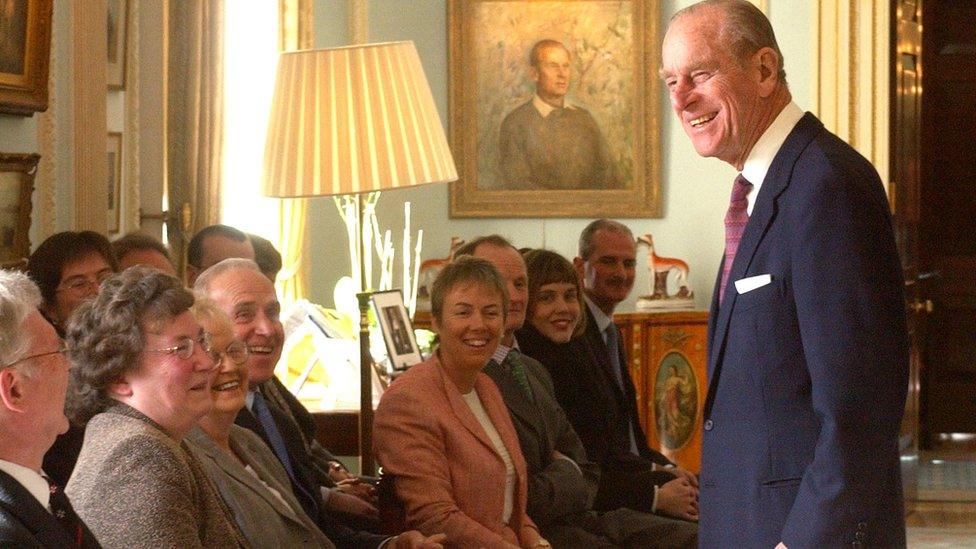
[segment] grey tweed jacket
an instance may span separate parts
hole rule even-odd
[[[97,415],[88,422],[83,446],[76,466],[65,490],[74,508],[105,548],[234,548],[246,545],[241,535],[227,519],[220,503],[200,466],[181,443],[171,438],[153,421],[133,408],[120,403]]]
[[[185,440],[232,514],[234,520],[251,545],[255,547],[312,547],[334,549],[334,545],[306,514],[293,493],[287,473],[276,457],[259,436],[240,426],[231,425],[230,445],[235,454],[255,472],[257,477],[219,447],[208,435],[198,428],[191,431]],[[270,491],[269,487],[280,493],[282,501]]]

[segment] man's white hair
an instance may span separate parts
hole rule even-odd
[[[194,284],[194,290],[205,294],[210,294],[210,286],[213,281],[222,274],[232,270],[243,269],[252,270],[264,276],[256,262],[252,260],[243,258],[228,258],[217,263],[203,271],[197,278]]]
[[[37,311],[41,301],[41,295],[38,287],[27,275],[20,272],[0,269],[0,367],[11,364],[23,358],[27,353],[33,341],[33,335],[22,328],[27,317],[33,312]]]

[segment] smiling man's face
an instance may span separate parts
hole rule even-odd
[[[247,362],[250,381],[254,384],[260,384],[273,377],[275,367],[280,357],[284,340],[283,327],[279,319],[280,307],[273,285],[260,271],[244,268],[233,268],[215,277],[208,285],[208,295],[232,320],[234,337],[247,344],[250,354]]]
[[[759,84],[760,74],[750,59],[743,63],[735,61],[730,47],[720,37],[721,24],[714,19],[725,17],[715,10],[703,10],[682,17],[672,23],[667,32],[662,48],[662,76],[668,89],[671,105],[681,124],[699,155],[718,158],[740,169],[765,126],[759,122],[764,116],[762,101],[763,91]]]

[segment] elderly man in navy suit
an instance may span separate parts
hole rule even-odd
[[[700,155],[721,159],[739,170],[726,219],[726,249],[710,311],[709,391],[705,402],[700,504],[700,538],[702,547],[812,547],[905,546],[905,530],[897,436],[906,398],[908,361],[902,275],[884,189],[874,168],[860,155],[792,102],[775,36],[763,13],[744,0],[709,0],[684,9],[673,17],[663,43],[661,72],[680,123]]]
[[[63,347],[54,329],[41,315],[37,308],[42,301],[38,288],[25,274],[0,269],[0,547],[100,547],[92,534],[75,513],[60,487],[53,485],[41,472],[42,458],[58,435],[67,431],[68,421],[63,413],[69,366],[63,354]]]

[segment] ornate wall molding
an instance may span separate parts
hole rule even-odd
[[[124,192],[121,204],[123,213],[120,222],[120,235],[136,230],[140,227],[140,140],[140,115],[139,110],[140,88],[140,69],[139,2],[131,1],[127,3],[127,39],[125,75],[126,89],[124,93],[123,178]]]
[[[885,0],[816,0],[813,35],[816,39],[813,84],[815,111],[828,128],[853,146],[874,164],[886,185],[888,180],[889,108],[889,47],[890,33],[889,20],[890,8]]]
[[[58,85],[58,80],[54,75],[58,68],[60,59],[58,48],[62,38],[55,26],[56,14],[52,18],[52,28],[49,66],[52,74],[48,79],[48,109],[42,113],[38,113],[36,125],[38,149],[41,156],[35,181],[35,200],[34,211],[37,215],[31,218],[38,228],[31,246],[34,247],[55,232],[56,205],[55,200],[55,174],[57,169],[55,147],[56,141],[57,111],[62,99],[57,95],[61,91]]]
[[[106,230],[107,205],[105,199],[107,175],[106,150],[107,131],[106,116],[106,59],[105,55],[107,24],[107,0],[89,0],[83,4],[74,4],[72,12],[73,61],[74,82],[73,129],[74,187],[74,218],[72,226],[75,230],[91,230],[102,232]]]

